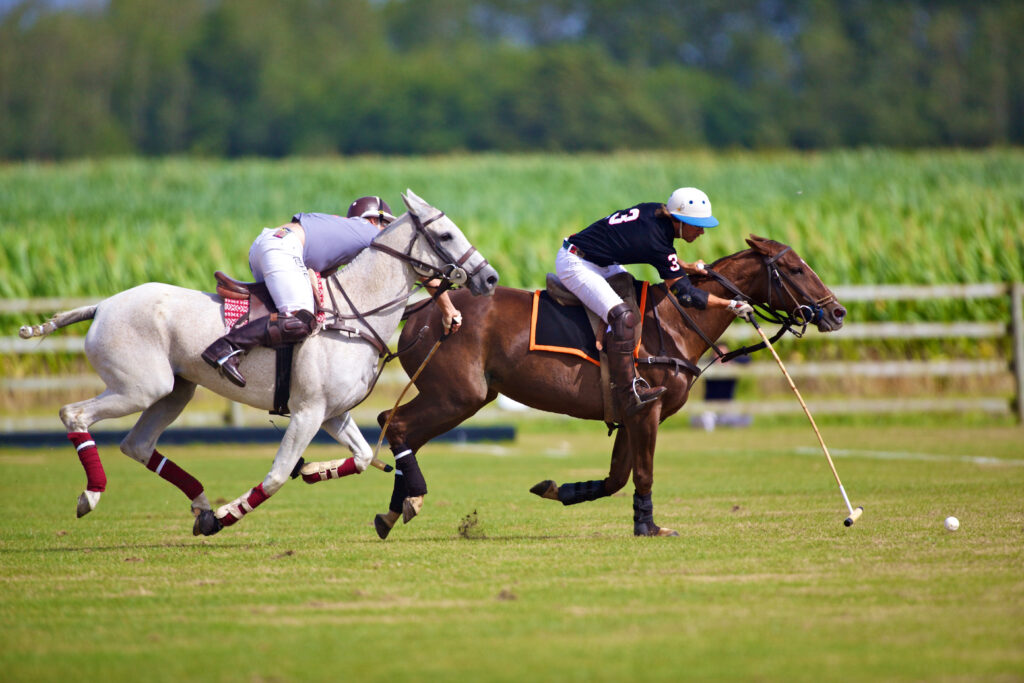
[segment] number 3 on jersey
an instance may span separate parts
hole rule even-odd
[[[671,254],[666,257],[669,263],[669,270],[674,271],[680,270],[681,266],[680,265],[676,254]]]
[[[636,220],[639,216],[640,212],[638,208],[634,208],[624,214],[617,212],[608,217],[608,225],[615,225]]]

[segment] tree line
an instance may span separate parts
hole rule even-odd
[[[56,3],[30,0],[15,3],[0,14],[0,159],[56,159],[98,155],[284,156],[302,154],[426,154],[459,151],[601,151],[614,149],[904,147],[1014,145],[1024,143],[1024,64],[1019,37],[1024,35],[1024,4],[1014,0],[968,3],[938,0],[592,0],[86,0]]]

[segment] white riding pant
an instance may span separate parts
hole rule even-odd
[[[606,279],[627,270],[621,265],[600,266],[571,253],[563,246],[558,252],[555,260],[556,274],[565,287],[574,294],[592,311],[596,313],[607,323],[607,315],[609,310],[624,301],[614,291]]]
[[[303,260],[303,245],[298,235],[292,232],[285,232],[282,236],[278,236],[282,230],[278,228],[265,228],[252,245],[249,255],[250,267],[255,280],[265,282],[272,297],[280,313],[291,313],[301,309],[311,312],[315,312],[314,298],[307,270]]]

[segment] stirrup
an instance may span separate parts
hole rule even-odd
[[[643,405],[654,400],[664,392],[664,388],[651,396],[646,400],[642,399],[637,388],[638,384],[642,384],[647,390],[652,390],[651,385],[643,378],[639,376],[634,377],[631,389],[638,405]]]
[[[223,368],[224,364],[230,359],[235,356],[243,353],[242,349],[236,349],[216,361],[218,367]]]

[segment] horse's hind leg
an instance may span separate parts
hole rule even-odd
[[[155,447],[159,438],[169,425],[178,417],[195,394],[196,384],[177,376],[174,380],[174,387],[172,391],[145,410],[131,430],[120,444],[121,451],[130,457],[144,465],[163,479],[173,484],[189,498],[194,516],[211,509],[201,483],[175,463],[158,452]]]
[[[96,397],[63,406],[60,412],[60,417],[66,428],[68,437],[76,449],[78,456],[87,475],[87,488],[78,498],[77,516],[81,517],[95,509],[101,495],[105,491],[107,480],[95,442],[88,428],[101,420],[121,417],[145,409],[162,395],[154,391],[144,391],[134,394],[117,391],[108,388]]]
[[[554,480],[545,480],[532,487],[529,491],[541,497],[559,501],[564,505],[569,505],[596,500],[611,495],[621,489],[627,482],[633,466],[633,450],[630,445],[629,431],[624,427],[617,429],[608,477],[602,480],[569,483],[559,486]]]

